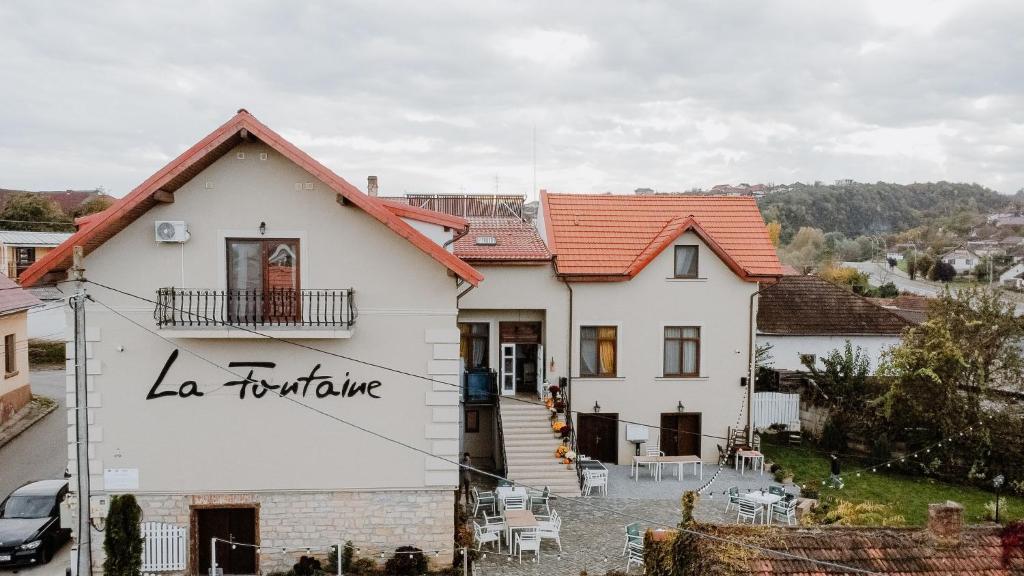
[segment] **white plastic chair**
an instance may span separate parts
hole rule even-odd
[[[738,503],[738,511],[737,522],[741,523],[749,520],[752,524],[756,522],[757,517],[760,516],[763,518],[763,508],[760,503],[741,497]]]
[[[540,545],[541,541],[538,533],[532,530],[516,531],[515,538],[515,546],[519,559],[519,563],[522,564],[522,554],[523,550],[533,551],[538,563],[540,562]]]
[[[641,526],[640,522],[635,522],[625,526],[625,541],[623,550],[619,557],[625,556],[631,543],[637,543],[642,545],[643,541],[643,536],[640,531]]]
[[[550,515],[546,516],[535,516],[538,522],[537,533],[541,540],[546,539],[551,539],[555,540],[560,551],[562,551],[560,540],[560,531],[562,520],[557,511],[552,511]]]
[[[491,531],[496,532],[500,535],[505,535],[507,528],[507,524],[502,516],[498,515],[490,516],[485,513],[483,514],[484,524],[483,526],[486,531]],[[511,543],[509,543],[510,547]]]
[[[473,515],[475,518],[481,508],[489,508],[493,514],[495,510],[495,496],[493,492],[480,493],[476,487],[471,487],[471,494],[474,507],[473,510]]]
[[[536,508],[543,506],[544,510],[546,514],[552,514],[549,506],[550,494],[550,487],[545,486],[542,491],[536,491],[530,494],[530,505],[531,511]]]
[[[788,500],[784,499],[772,505],[772,519],[773,521],[777,520],[786,522],[787,525],[791,525],[796,523],[796,509],[797,503],[795,498]]]
[[[604,471],[592,470],[583,470],[584,477],[583,496],[590,496],[595,489],[600,493],[607,495],[608,474]]]
[[[628,573],[632,565],[635,564],[639,565],[643,571],[644,565],[644,548],[642,543],[628,543],[628,555],[626,567],[626,573]]]
[[[497,544],[497,552],[501,553],[501,530],[496,531],[489,527],[481,526],[478,522],[473,522],[475,539],[476,539],[477,545],[476,549],[480,551],[482,544],[493,542]]]
[[[527,510],[527,500],[525,497],[517,495],[506,496],[504,500],[504,510]]]
[[[666,456],[664,452],[660,450],[660,444],[655,443],[647,446],[645,455],[649,457],[659,457]],[[648,467],[651,476],[660,478],[660,474],[661,462],[648,462],[643,464]]]
[[[734,505],[738,506],[739,501],[740,497],[738,487],[733,486],[733,487],[728,488],[728,493],[727,504],[724,512],[729,512],[730,507]]]

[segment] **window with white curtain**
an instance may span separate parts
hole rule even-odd
[[[679,327],[664,327],[664,377],[696,377],[700,375],[700,327]]]
[[[698,247],[693,245],[682,245],[675,247],[675,265],[674,276],[677,278],[698,278]]]

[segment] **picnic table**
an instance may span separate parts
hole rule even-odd
[[[764,462],[764,454],[755,450],[738,450],[736,453],[735,466],[739,471],[741,475],[744,473],[747,459],[751,461],[751,465],[752,471],[756,465],[763,476]]]
[[[655,480],[660,481],[661,479],[662,467],[666,465],[675,465],[677,480],[682,480],[682,467],[688,464],[692,464],[694,469],[694,476],[698,475],[698,469],[701,481],[703,478],[703,467],[701,457],[694,455],[672,456],[644,456],[638,455],[633,457],[633,471],[634,480],[638,482],[639,474],[639,466],[651,464],[655,465]]]
[[[539,524],[534,514],[528,510],[509,510],[505,512],[505,519],[507,530],[507,541],[511,551],[514,544],[514,530],[521,530],[536,529]]]
[[[759,491],[755,491],[739,496],[759,504],[764,508],[763,521],[764,524],[769,524],[771,516],[771,506],[780,501],[783,497],[782,495]]]

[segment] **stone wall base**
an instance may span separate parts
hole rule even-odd
[[[26,384],[22,386],[0,395],[0,424],[4,424],[8,420],[19,410],[29,403],[32,396],[30,384]]]
[[[382,564],[397,547],[411,544],[425,551],[434,569],[450,566],[453,558],[454,492],[449,490],[338,492],[278,492],[178,495],[135,495],[143,511],[143,522],[163,522],[187,528],[189,542],[187,574],[192,574],[196,564],[196,546],[210,544],[197,542],[194,509],[204,508],[252,506],[256,509],[258,545],[271,548],[257,555],[258,572],[262,574],[288,570],[304,555],[313,555],[326,562],[327,546],[350,541],[360,550],[357,557],[371,558]],[[103,564],[102,535],[93,534],[93,563],[98,569]],[[314,549],[310,554],[305,551],[307,546]]]

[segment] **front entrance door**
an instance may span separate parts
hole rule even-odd
[[[196,529],[197,574],[204,575],[210,574],[211,560],[211,539],[216,538],[230,542],[256,544],[256,509],[251,507],[233,507],[229,508],[200,508],[193,511]],[[233,550],[231,544],[219,541],[216,545],[216,564],[223,570],[223,574],[257,574],[255,548],[248,546],[236,546]]]
[[[502,395],[514,395],[516,390],[516,344],[501,344],[500,381]]]
[[[660,448],[668,456],[691,455],[701,456],[701,413],[662,413],[661,418],[661,437]]]
[[[617,464],[618,440],[618,414],[578,414],[577,439],[578,453],[606,463]]]

